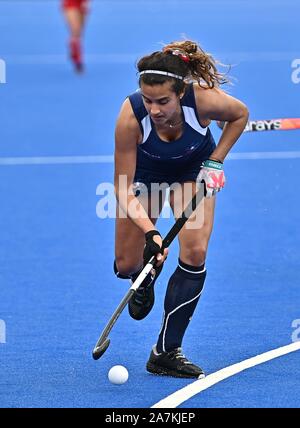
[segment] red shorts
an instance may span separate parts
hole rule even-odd
[[[86,13],[87,13],[88,9],[88,4],[89,0],[62,0],[63,8],[64,9],[75,8],[80,10],[81,12]]]

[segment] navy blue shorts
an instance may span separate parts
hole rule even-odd
[[[143,183],[150,192],[152,183],[152,189],[155,188],[154,183],[160,184],[165,183],[170,185],[174,183],[183,183],[189,181],[195,181],[200,171],[201,166],[204,161],[207,160],[215,148],[215,144],[208,149],[194,156],[190,159],[186,161],[177,161],[175,160],[167,162],[163,161],[158,161],[141,165],[137,161],[137,165],[134,180],[135,183]]]

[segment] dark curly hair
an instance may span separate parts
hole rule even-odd
[[[172,77],[156,74],[143,74],[139,80],[139,84],[143,83],[149,85],[162,84],[168,81],[173,81],[172,89],[178,95],[183,92],[187,81],[194,81],[198,82],[199,86],[206,88],[213,88],[225,83],[230,82],[228,78],[217,70],[216,62],[212,56],[204,51],[197,43],[189,40],[183,41],[174,41],[165,46],[162,51],[157,51],[143,57],[138,61],[137,66],[139,72],[146,70],[157,70],[170,72],[183,77],[184,80],[177,79]]]

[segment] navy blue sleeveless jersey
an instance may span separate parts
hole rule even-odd
[[[181,106],[184,119],[182,135],[177,139],[173,141],[167,142],[161,139],[157,133],[154,125],[144,105],[140,91],[134,92],[129,98],[132,108],[140,127],[143,137],[142,143],[137,146],[137,154],[136,169],[134,181],[144,183],[148,188],[151,183],[161,183],[165,182],[170,183],[190,181],[195,181],[200,169],[202,162],[208,158],[216,147],[215,142],[209,128],[204,128],[200,125],[197,111],[194,93],[193,84],[192,83],[187,86],[186,91],[181,100]]]

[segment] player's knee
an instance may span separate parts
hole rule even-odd
[[[136,272],[139,268],[140,267],[138,264],[134,263],[130,260],[125,258],[126,257],[116,257],[115,261],[114,262],[114,271],[116,275],[120,278],[125,279],[130,279],[131,275]]]
[[[196,244],[198,245],[193,245],[188,247],[184,252],[184,256],[183,258],[185,263],[189,264],[193,266],[200,266],[204,264],[206,259],[207,249],[207,245],[205,244]]]

